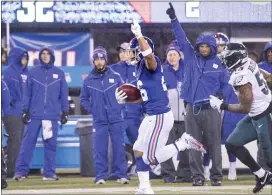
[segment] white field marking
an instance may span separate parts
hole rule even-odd
[[[113,192],[111,193],[122,192],[135,192],[136,188],[134,187],[116,187],[112,188],[89,188],[67,189],[52,189],[30,190],[2,190],[2,194],[70,194],[89,193],[106,193]],[[155,192],[164,191],[177,191],[184,192],[186,191],[188,193],[198,191],[208,191],[212,192],[213,190],[217,191],[224,190],[237,190],[237,193],[239,193],[239,190],[252,190],[254,186],[250,185],[241,185],[239,186],[213,186],[191,187],[170,187],[166,186],[162,187],[152,187],[152,188]],[[271,189],[272,191],[272,186],[266,186],[265,189]]]

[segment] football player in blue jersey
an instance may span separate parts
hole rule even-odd
[[[142,97],[132,102],[127,102],[126,100],[127,96],[125,92],[119,89],[116,90],[116,98],[119,103],[134,103],[143,102],[144,108],[146,115],[140,126],[138,137],[133,147],[135,153],[136,159],[137,172],[139,180],[139,188],[136,194],[154,194],[149,181],[149,174],[150,168],[155,166],[169,159],[178,154],[178,152],[187,149],[193,149],[205,152],[202,145],[189,135],[185,133],[177,140],[172,144],[166,145],[168,138],[174,122],[173,114],[169,105],[169,101],[167,92],[167,88],[165,83],[160,59],[153,54],[154,50],[154,45],[151,39],[142,35],[140,26],[137,21],[135,21],[131,26],[131,30],[135,36],[130,43],[130,48],[135,54],[133,61],[136,65],[136,71],[137,87],[140,91]]]

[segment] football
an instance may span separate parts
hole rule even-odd
[[[126,84],[121,85],[118,89],[118,91],[123,90],[126,94],[127,96],[126,101],[133,101],[139,99],[141,97],[139,89],[137,89],[137,87],[131,84],[126,83]]]

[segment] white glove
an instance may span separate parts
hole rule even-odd
[[[141,32],[141,28],[137,20],[133,20],[133,24],[131,24],[131,30],[133,34],[134,34],[137,39],[143,36]]]
[[[116,99],[119,104],[124,104],[127,102],[125,100],[127,97],[126,93],[122,90],[118,91],[119,88],[116,88],[115,95]]]
[[[220,108],[223,102],[223,100],[221,100],[218,98],[214,96],[210,95],[209,98],[210,96],[210,105],[213,109],[217,109],[220,110]]]

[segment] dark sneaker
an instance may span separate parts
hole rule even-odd
[[[1,179],[1,189],[4,189],[8,187],[8,185],[5,179]]]
[[[193,180],[192,186],[203,186],[204,185],[204,181],[203,181],[199,179],[194,179],[196,180]]]
[[[59,179],[60,178],[55,175],[51,177],[45,177],[44,175],[43,180],[44,181],[58,181]]]
[[[164,183],[175,183],[175,177],[169,176],[165,176],[164,178],[163,176]]]
[[[24,180],[26,177],[21,175],[15,175],[13,178],[13,180],[20,181]]]
[[[216,180],[211,180],[211,185],[214,186],[221,186],[222,185],[222,181]]]
[[[261,191],[266,184],[271,184],[272,182],[272,173],[267,171],[266,171],[265,175],[261,178],[258,178],[256,182],[256,185],[253,190],[253,193],[257,193]]]

